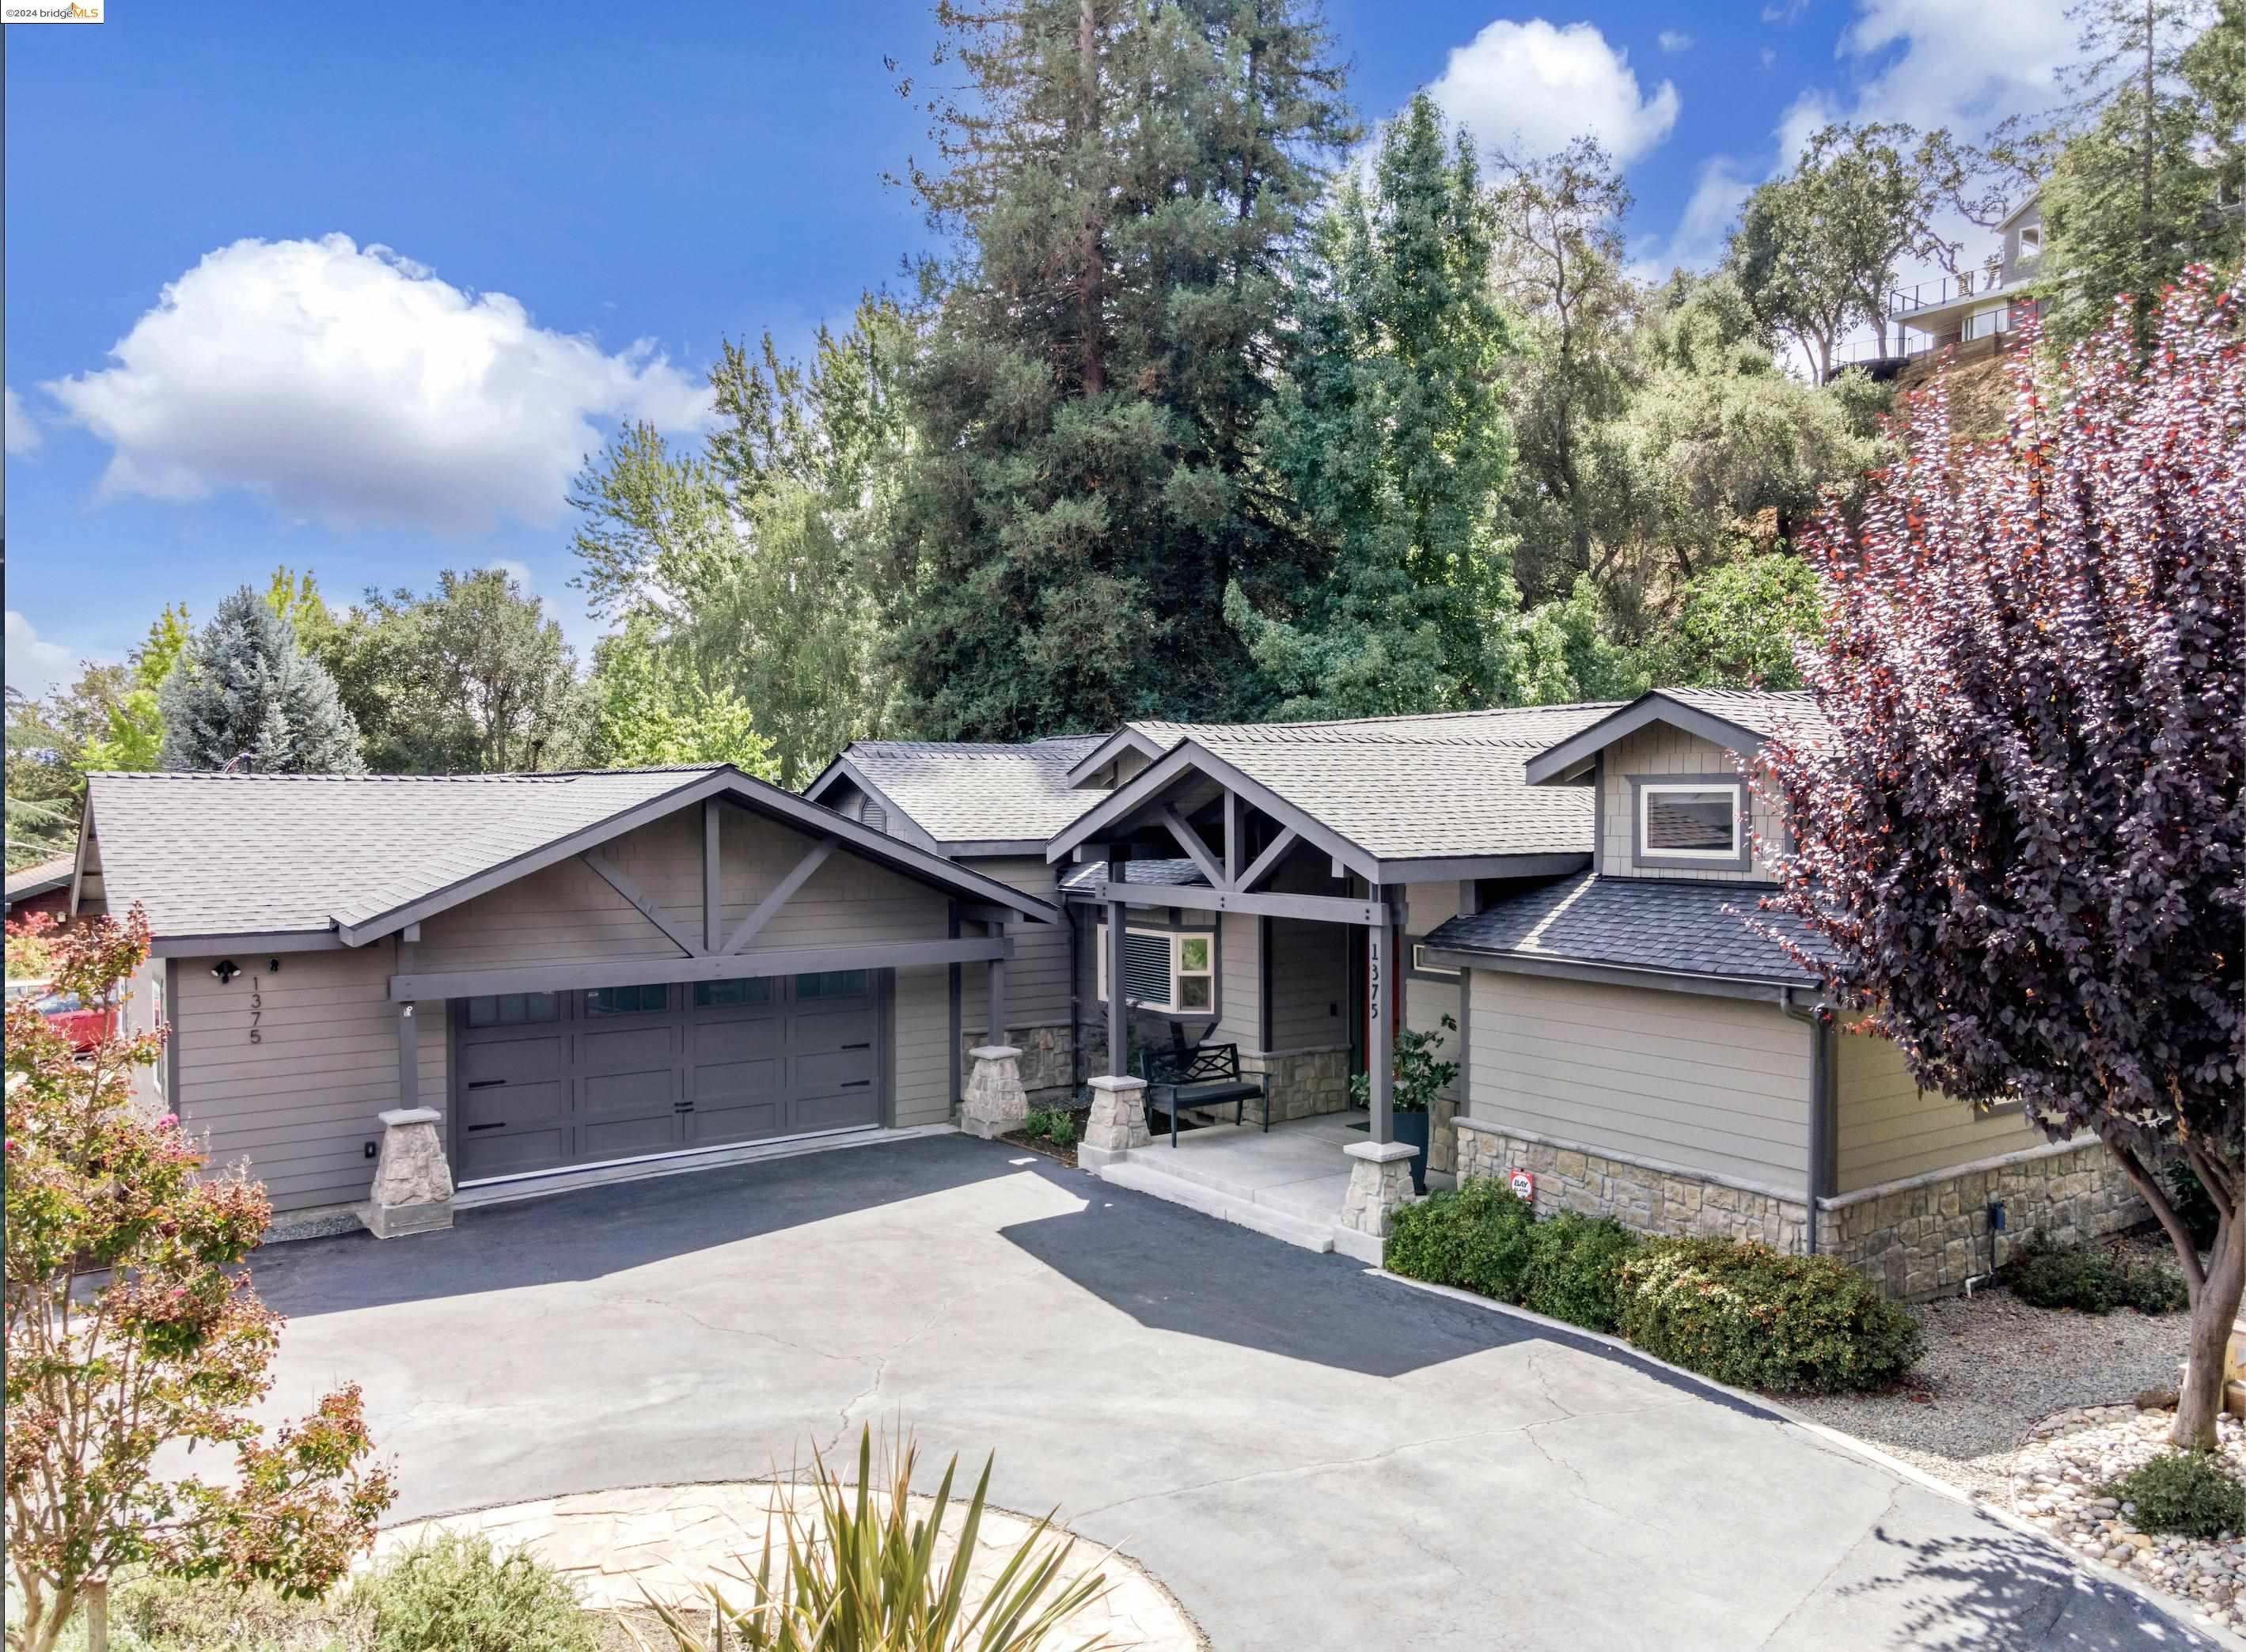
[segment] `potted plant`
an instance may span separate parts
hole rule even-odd
[[[1425,1194],[1431,1110],[1436,1098],[1460,1072],[1458,1063],[1437,1060],[1436,1053],[1446,1042],[1444,1034],[1458,1030],[1454,1018],[1446,1014],[1440,1017],[1439,1030],[1399,1030],[1394,1038],[1392,1057],[1391,1114],[1393,1139],[1416,1148],[1411,1169],[1414,1192]],[[1369,1109],[1371,1103],[1369,1074],[1358,1073],[1350,1082],[1355,1105]]]

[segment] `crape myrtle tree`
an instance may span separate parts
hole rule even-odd
[[[342,1578],[394,1497],[386,1473],[365,1465],[371,1450],[355,1386],[324,1396],[310,1416],[267,1433],[251,1413],[267,1392],[282,1321],[256,1298],[244,1261],[270,1221],[265,1189],[237,1175],[203,1175],[203,1156],[173,1116],[153,1117],[133,1098],[132,1075],[161,1059],[167,1029],[129,1033],[118,1030],[126,983],[149,955],[148,928],[137,907],[124,924],[103,917],[47,940],[56,985],[112,1012],[113,1031],[81,1052],[24,997],[9,1001],[5,1026],[4,1257],[5,1417],[0,1469],[11,1583],[4,1642],[10,1652],[47,1652],[82,1604],[98,1652],[107,1579],[123,1566],[316,1596]],[[165,1472],[159,1457],[180,1445],[228,1451],[227,1473]]]
[[[2056,369],[2022,365],[2010,438],[1979,447],[1954,438],[1938,395],[1917,405],[1906,458],[1877,487],[1857,529],[1828,520],[1815,544],[1833,589],[1823,640],[1802,661],[1830,734],[1773,740],[1766,785],[1794,828],[1770,906],[1800,917],[1830,955],[1798,955],[1896,1043],[1916,1081],[1974,1104],[2014,1096],[2054,1141],[2086,1131],[2102,1141],[2171,1236],[2190,1291],[2189,1370],[2172,1435],[2179,1447],[2213,1448],[2225,1342],[2246,1281],[2246,1121],[2242,1106],[2242,928],[2246,928],[2246,694],[2241,694],[2246,596],[2246,357],[2238,332],[2239,299],[2195,272],[2161,304],[2154,347],[2141,369],[2130,304]],[[2211,1253],[2196,1250],[2162,1180],[2177,1160],[2188,1166],[2220,1215]]]

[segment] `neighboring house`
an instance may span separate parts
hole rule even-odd
[[[2030,291],[2039,267],[2044,233],[2039,194],[2032,194],[1997,227],[2000,241],[1981,267],[1932,280],[1890,295],[1889,321],[1917,336],[1906,343],[1900,354],[1916,355],[1951,346],[1997,350],[2003,337],[2018,328],[2033,310]]]
[[[534,1177],[541,1186],[641,1161],[712,1162],[781,1139],[944,1126],[953,1107],[946,989],[956,965],[990,969],[1009,948],[1003,936],[961,935],[962,920],[1050,927],[1059,916],[1052,903],[720,765],[596,773],[414,778],[106,773],[92,776],[79,856],[78,912],[146,910],[155,941],[130,1008],[136,1027],[168,1010],[174,1036],[149,1086],[226,1164],[244,1159],[283,1213],[346,1207],[366,1196],[385,1110],[425,1104],[444,1112],[443,1146],[466,1202]]]
[[[72,854],[38,863],[5,875],[5,919],[12,922],[42,912],[60,918],[69,911],[70,887],[77,860]]]

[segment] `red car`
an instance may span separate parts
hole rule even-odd
[[[26,996],[36,997],[35,1009],[52,1023],[57,1030],[71,1039],[76,1052],[90,1050],[114,1029],[114,1010],[87,1007],[76,994],[53,988],[50,982],[20,981],[9,982],[6,993],[10,999]]]

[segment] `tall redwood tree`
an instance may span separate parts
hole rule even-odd
[[[2242,952],[2246,952],[2246,700],[2241,694],[2246,639],[2246,357],[2240,338],[2240,296],[2196,274],[2163,302],[2157,347],[2141,366],[2126,314],[2055,368],[2021,367],[2009,438],[1981,446],[1952,434],[1939,393],[1916,405],[1907,458],[1879,481],[1859,526],[1827,520],[1815,545],[1833,588],[1827,628],[1802,663],[1830,731],[1773,741],[1767,786],[1796,830],[1774,864],[1782,890],[1766,904],[1798,914],[1832,949],[1821,968],[1835,994],[1895,1039],[1918,1082],[1970,1102],[2014,1096],[2053,1140],[2086,1130],[2105,1144],[2171,1236],[2190,1289],[2190,1376],[2173,1432],[2177,1445],[2213,1447],[2225,1342],[2246,1281],[2246,1113],[2242,1108]],[[2161,1169],[2180,1158],[2199,1179],[2222,1218],[2204,1261],[2167,1194]]]

